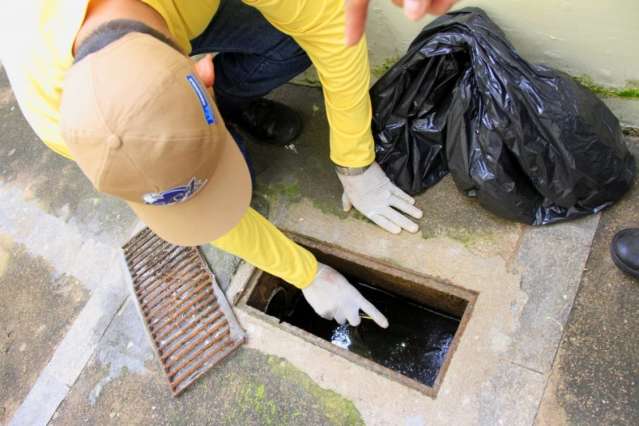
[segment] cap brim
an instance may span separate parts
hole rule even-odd
[[[251,201],[252,187],[250,174],[245,160],[239,148],[228,132],[222,143],[218,152],[220,156],[216,169],[206,184],[195,196],[184,202],[166,206],[155,206],[142,203],[127,202],[142,221],[161,238],[173,244],[184,246],[194,246],[206,244],[224,235],[236,225],[245,213]]]

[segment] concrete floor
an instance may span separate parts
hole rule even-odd
[[[140,223],[120,201],[96,193],[74,164],[56,156],[39,142],[19,113],[5,76],[0,75],[0,200],[5,207],[0,212],[0,308],[2,363],[0,367],[0,423],[27,424],[371,424],[638,424],[639,412],[638,283],[623,276],[612,265],[607,251],[612,232],[625,226],[639,225],[637,190],[602,215],[548,228],[533,228],[502,221],[458,193],[449,178],[417,198],[424,211],[420,234],[393,236],[383,232],[355,213],[341,213],[339,185],[327,157],[328,136],[320,90],[286,85],[274,95],[302,112],[306,125],[304,133],[291,147],[279,148],[249,144],[259,177],[253,204],[280,226],[479,292],[479,301],[435,400],[281,332],[238,308],[238,316],[249,334],[249,344],[204,377],[180,398],[173,399],[127,292],[119,249]],[[221,285],[227,289],[240,262],[229,256],[206,247],[205,253]],[[639,141],[628,139],[634,152],[639,156]]]
[[[540,425],[553,425],[567,422],[582,425],[629,425],[639,423],[639,316],[636,311],[639,306],[639,281],[622,274],[613,263],[609,255],[609,243],[616,232],[626,227],[639,227],[639,188],[636,184],[631,193],[613,208],[603,214],[592,245],[592,250],[585,268],[581,283],[553,368],[538,418]],[[633,152],[639,158],[639,145],[636,138]]]

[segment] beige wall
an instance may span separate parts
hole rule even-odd
[[[639,0],[462,0],[454,7],[479,6],[501,27],[520,54],[531,62],[542,63],[558,68],[573,75],[586,75],[602,86],[622,87],[633,81],[639,80]],[[370,48],[371,61],[374,66],[395,55],[403,53],[410,42],[432,18],[416,23],[406,20],[401,11],[388,0],[372,0],[367,32]]]
[[[541,63],[561,70],[573,76],[586,76],[598,85],[614,89],[621,89],[630,85],[639,87],[639,0],[460,0],[454,9],[470,6],[482,7],[503,31],[523,58],[534,63]],[[409,44],[425,25],[435,18],[430,17],[416,23],[407,20],[400,9],[394,6],[390,0],[371,0],[367,29],[367,33],[373,81],[383,73],[385,68],[405,52]],[[639,128],[639,98],[627,98],[611,97],[603,99],[626,127]],[[296,79],[297,83],[319,85],[316,74],[311,70]]]

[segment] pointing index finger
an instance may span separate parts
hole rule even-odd
[[[387,328],[389,324],[387,319],[378,309],[362,296],[360,294],[360,301],[359,306],[362,311],[369,315],[374,322],[378,325],[383,328]]]

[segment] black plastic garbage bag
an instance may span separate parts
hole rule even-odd
[[[635,162],[625,145],[618,120],[596,96],[563,73],[538,65],[529,64],[517,54],[500,29],[479,8],[467,8],[441,17],[427,26],[412,43],[406,55],[371,88],[373,108],[373,132],[376,142],[377,161],[396,184],[411,194],[420,192],[436,183],[450,170],[457,187],[467,194],[478,197],[480,204],[497,215],[529,224],[542,225],[595,213],[615,202],[631,187],[635,174]]]

